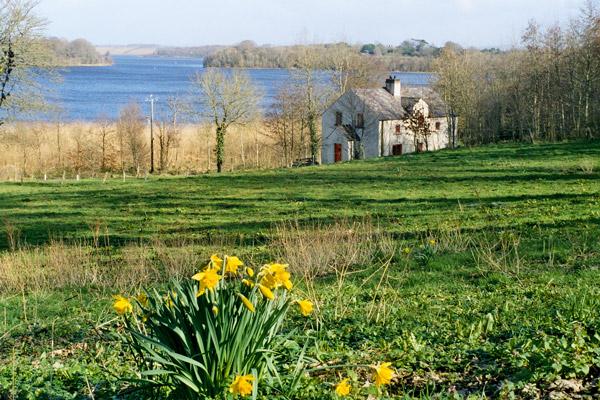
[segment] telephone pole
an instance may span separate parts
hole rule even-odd
[[[147,99],[146,97],[146,102],[150,103],[151,110],[150,115],[150,170],[150,174],[154,173],[154,137],[153,133],[154,111],[154,104],[158,99],[154,97],[155,96],[151,94]]]

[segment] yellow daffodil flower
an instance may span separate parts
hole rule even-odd
[[[271,263],[273,264],[268,264],[262,267],[260,275],[262,276],[261,283],[262,284],[272,290],[278,288],[282,286],[288,290],[292,289],[293,285],[290,279],[290,274],[287,270],[288,265],[283,264]]]
[[[373,377],[376,386],[379,386],[389,384],[394,376],[394,371],[390,368],[391,364],[390,362],[385,362],[373,367],[375,370]]]
[[[217,254],[213,254],[210,258],[210,261],[206,268],[207,269],[211,268],[215,268],[219,270],[221,270],[223,266],[223,261]]]
[[[167,308],[173,308],[174,306],[174,299],[178,298],[177,297],[177,292],[176,294],[173,290],[170,294],[166,294],[164,297]]]
[[[238,295],[246,308],[251,312],[255,313],[255,308],[248,298],[243,295],[239,293],[236,295]]]
[[[213,306],[212,309],[212,311],[214,315],[218,315],[219,310],[217,306]]]
[[[242,283],[251,288],[254,287],[254,283],[251,281],[247,279],[242,279]]]
[[[433,246],[437,243],[436,242],[434,239],[430,239],[429,242],[430,245]]]
[[[234,256],[226,256],[226,262],[225,271],[226,273],[237,274],[238,269],[239,267],[244,265],[244,264],[238,257]]]
[[[338,396],[343,397],[348,396],[350,392],[351,388],[350,384],[348,382],[349,378],[345,378],[336,385],[335,392]]]
[[[255,379],[252,374],[242,376],[238,375],[230,386],[229,391],[235,396],[239,395],[244,396],[248,396],[252,394],[253,389],[253,385],[252,383]]]
[[[217,285],[222,277],[218,273],[220,269],[215,267],[213,268],[208,268],[203,271],[196,274],[191,278],[198,281],[199,281],[200,285],[199,289],[197,293],[197,297],[198,297],[204,294],[206,290],[213,290]]]
[[[253,277],[254,276],[254,272],[253,268],[249,267],[247,267],[246,270],[246,272],[249,277]]]
[[[136,297],[137,301],[144,307],[148,307],[148,298],[146,294],[145,293],[141,293],[137,296]]]
[[[117,314],[122,315],[127,314],[125,313],[130,313],[134,310],[133,309],[131,302],[126,298],[120,295],[115,295],[113,297],[115,301],[113,305],[113,307]]]
[[[274,295],[272,291],[268,288],[265,286],[261,284],[258,284],[258,287],[264,297],[270,300],[272,300],[274,299]]]
[[[300,300],[302,301],[297,301],[300,311],[303,316],[308,316],[312,313],[313,309],[313,303],[308,300]]]

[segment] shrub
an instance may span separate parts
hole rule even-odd
[[[122,338],[128,342],[142,369],[142,375],[147,382],[170,388],[170,397],[179,399],[222,398],[228,391],[235,395],[245,395],[256,394],[258,383],[265,374],[274,374],[274,352],[278,345],[279,334],[284,317],[292,302],[289,292],[293,287],[286,264],[270,264],[263,266],[257,274],[250,268],[246,268],[238,258],[225,256],[224,260],[213,254],[208,265],[190,279],[173,283],[165,296],[156,291],[146,291],[134,300],[115,295],[115,311],[124,316],[126,331]],[[305,301],[298,301],[300,313],[306,315],[310,312],[311,304]]]

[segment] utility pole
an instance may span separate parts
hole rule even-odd
[[[150,170],[150,174],[154,173],[154,137],[153,133],[154,111],[154,104],[157,99],[151,94],[147,99],[146,97],[146,102],[149,102],[151,107],[150,118],[150,165],[151,163]]]

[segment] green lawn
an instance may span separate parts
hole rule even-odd
[[[390,398],[426,397],[443,398],[537,398],[549,396],[597,396],[600,363],[600,142],[535,145],[500,145],[308,168],[127,181],[0,184],[0,271],[11,253],[10,242],[31,246],[17,255],[24,258],[58,238],[68,243],[92,243],[94,226],[107,229],[109,246],[97,250],[100,268],[128,262],[125,253],[130,245],[146,244],[151,268],[164,268],[152,244],[159,240],[170,246],[187,246],[204,261],[213,251],[226,251],[259,262],[285,255],[276,226],[297,220],[302,230],[355,220],[374,225],[378,235],[363,240],[373,242],[369,259],[349,264],[351,273],[340,284],[339,275],[326,273],[308,284],[297,279],[299,289],[308,290],[320,310],[309,320],[290,315],[285,329],[291,336],[280,357],[284,375],[304,344],[315,365],[391,362],[399,375],[387,391]],[[115,288],[105,284],[0,291],[0,399],[145,398],[129,384],[119,379],[134,376],[135,366],[111,334],[116,324],[109,302]],[[276,389],[261,388],[264,398],[333,399],[332,385],[349,373],[356,388],[368,378],[363,371],[349,368],[320,370],[303,377],[300,391],[288,397]],[[152,284],[163,287],[170,278],[166,275]],[[40,275],[45,270],[45,257],[39,257]]]
[[[274,223],[291,219],[301,221],[329,221],[335,218],[370,216],[394,232],[410,235],[432,229],[459,219],[465,229],[476,230],[494,228],[518,229],[534,226],[562,229],[599,221],[600,142],[530,146],[496,146],[373,160],[331,166],[178,178],[152,178],[148,180],[112,181],[103,185],[97,180],[63,184],[47,183],[0,184],[0,219],[18,228],[22,241],[31,244],[41,244],[52,238],[90,238],[94,226],[108,227],[113,244],[154,237],[204,239],[214,234],[240,236],[261,240]],[[584,172],[581,166],[596,163],[592,172]],[[0,247],[7,247],[6,234],[0,236]]]

